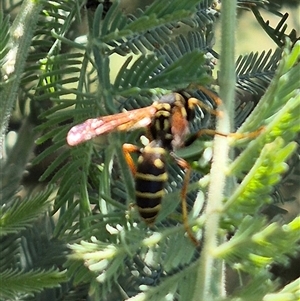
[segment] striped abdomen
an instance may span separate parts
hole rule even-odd
[[[140,215],[147,224],[153,224],[161,207],[161,200],[164,193],[164,185],[167,180],[168,176],[166,171],[165,160],[166,153],[165,149],[161,147],[161,143],[155,140],[154,140],[142,150],[138,159],[137,170],[135,177],[136,187],[136,202]]]

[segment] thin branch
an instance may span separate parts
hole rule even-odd
[[[218,245],[218,232],[223,198],[226,183],[225,172],[227,165],[229,154],[229,149],[228,140],[220,136],[216,136],[214,146],[214,160],[211,171],[211,180],[208,195],[208,201],[206,211],[206,219],[204,237],[204,244],[199,264],[197,275],[197,283],[194,294],[193,301],[214,299],[214,295],[219,296],[223,294],[223,286],[222,279],[223,273],[221,264],[215,261],[213,255],[213,251]],[[219,108],[222,112],[222,118],[219,118],[217,124],[217,131],[224,133],[230,133],[232,128],[234,111],[233,107],[235,80],[234,41],[236,25],[236,1],[224,1],[222,4],[222,40],[220,82],[220,94],[224,104]]]
[[[1,94],[0,127],[0,158],[3,158],[3,147],[4,139],[13,106],[14,107],[21,78],[34,32],[35,27],[38,20],[40,11],[42,7],[39,1],[26,0],[20,8],[18,15],[11,28],[11,43],[12,47],[7,55],[7,62],[3,67],[4,78],[7,82]]]

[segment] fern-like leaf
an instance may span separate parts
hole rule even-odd
[[[1,208],[0,229],[0,235],[2,236],[6,235],[10,233],[16,233],[28,227],[43,213],[49,208],[51,199],[48,199],[53,191],[53,187],[49,187],[48,189],[38,194],[33,195],[29,196],[24,199],[18,198],[12,200],[12,206],[7,206],[7,204]]]
[[[273,40],[279,47],[283,47],[285,44],[287,39],[291,40],[294,43],[299,37],[295,36],[298,35],[294,29],[288,34],[286,34],[287,27],[289,27],[285,23],[288,18],[289,14],[287,13],[283,15],[275,28],[274,28],[270,25],[269,21],[265,21],[259,11],[256,7],[251,8],[257,20],[262,27],[265,31]]]
[[[247,91],[255,95],[255,94],[264,92],[273,77],[278,66],[278,63],[281,57],[281,52],[279,49],[272,54],[271,50],[266,53],[264,51],[260,54],[256,53],[252,53],[248,55],[244,56],[240,56],[237,60],[236,64],[237,84],[237,88],[242,90]]]
[[[3,13],[1,10],[0,15],[0,25],[1,29],[0,36],[0,67],[1,65],[1,68],[8,58],[6,58],[7,53],[8,55],[9,49],[9,37],[10,39],[9,32],[9,21],[8,16],[4,18]]]
[[[34,270],[26,272],[26,273],[15,270],[8,270],[0,274],[1,279],[6,286],[0,285],[0,294],[1,298],[10,299],[17,297],[16,294],[17,291],[19,296],[32,295],[33,293],[40,292],[45,288],[51,288],[61,286],[59,285],[67,280],[65,272],[60,272],[55,269],[46,271],[42,270]]]

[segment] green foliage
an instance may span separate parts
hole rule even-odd
[[[48,188],[41,192],[27,197],[23,199],[19,198],[12,199],[11,202],[12,203],[9,207],[3,206],[0,211],[1,215],[0,220],[0,235],[3,236],[12,233],[16,233],[27,228],[31,226],[34,221],[49,208],[51,199],[49,199],[50,195],[53,191],[53,188]]]
[[[0,296],[1,300],[12,300],[18,296],[21,298],[40,292],[46,288],[52,288],[60,286],[62,283],[67,281],[66,272],[53,267],[53,262],[47,264],[47,260],[38,259],[38,253],[43,251],[46,241],[40,238],[45,235],[44,230],[39,231],[32,236],[30,234],[30,229],[39,226],[45,226],[46,224],[39,225],[42,216],[48,220],[49,218],[46,213],[49,209],[51,200],[50,196],[54,191],[54,187],[49,187],[39,193],[29,195],[25,198],[17,197],[12,198],[9,202],[2,204],[1,208],[0,229],[1,254],[0,271],[1,282],[6,285],[0,285]],[[37,265],[31,260],[36,260],[40,263]],[[61,256],[62,253],[57,252],[56,256]],[[63,251],[59,247],[58,250]],[[37,247],[38,251],[34,249]]]
[[[0,286],[0,297],[7,299],[13,299],[17,297],[16,292],[21,296],[36,293],[34,292],[39,292],[45,288],[52,288],[58,286],[62,282],[66,281],[65,273],[53,269],[48,271],[40,270],[24,272],[22,271],[18,272],[10,270],[0,274],[1,280],[4,285]]]
[[[0,18],[1,34],[0,38],[1,42],[0,47],[1,50],[0,55],[0,63],[1,67],[5,62],[4,59],[7,54],[9,50],[9,43],[8,45],[9,37],[9,24],[8,17],[7,15],[4,19],[3,17],[3,13],[1,10],[0,14]]]
[[[235,126],[244,139],[230,138],[239,155],[227,166],[228,190],[223,193],[223,205],[212,213],[220,216],[216,249],[210,250],[203,239],[211,213],[206,210],[207,188],[210,179],[211,151],[214,144],[209,137],[204,137],[192,145],[178,151],[178,155],[190,160],[194,170],[188,189],[189,222],[194,235],[202,244],[196,248],[187,236],[181,220],[180,193],[185,173],[170,160],[168,167],[169,178],[161,211],[154,227],[148,228],[142,223],[130,204],[134,202],[134,181],[122,153],[122,143],[127,142],[141,145],[139,138],[145,131],[119,132],[72,148],[66,145],[66,136],[71,126],[90,118],[143,107],[167,92],[187,88],[208,107],[214,107],[214,99],[197,89],[198,85],[216,85],[209,87],[217,89],[219,78],[213,76],[215,63],[220,56],[214,51],[215,27],[221,9],[216,1],[155,1],[143,10],[137,9],[133,15],[126,15],[120,7],[120,1],[114,1],[107,13],[101,3],[95,10],[85,9],[83,1],[37,1],[33,16],[28,16],[21,10],[13,20],[13,9],[20,6],[20,2],[4,1],[4,15],[0,14],[0,54],[1,76],[0,89],[4,89],[5,97],[0,96],[6,111],[1,120],[1,127],[6,129],[12,106],[18,107],[19,120],[24,120],[12,147],[8,138],[4,140],[1,160],[0,273],[0,300],[7,300],[129,300],[193,300],[199,283],[221,273],[223,262],[240,275],[241,282],[225,296],[219,293],[225,280],[214,277],[211,292],[206,292],[214,300],[296,300],[299,295],[299,279],[282,288],[272,278],[268,267],[274,263],[287,265],[291,256],[299,255],[299,217],[287,222],[279,222],[278,218],[271,220],[264,213],[274,202],[274,194],[280,187],[283,175],[293,166],[295,175],[300,174],[299,161],[299,112],[300,108],[299,61],[300,46],[294,30],[286,34],[287,15],[281,15],[276,7],[267,1],[238,1],[238,7],[251,9],[262,28],[282,48],[239,56],[236,63],[236,107]],[[192,132],[214,126],[214,118],[200,108],[191,127]],[[24,175],[28,161],[36,166],[47,165],[39,179],[42,184],[27,183]],[[15,29],[23,15],[28,30],[24,36],[24,43],[13,39],[13,31],[9,31],[9,14]],[[261,7],[282,18],[274,28],[259,15]],[[208,252],[214,259],[213,271],[202,272],[202,260]],[[25,49],[21,56],[7,64],[11,48],[19,49],[20,44]],[[245,93],[257,98],[254,102],[245,100]],[[83,36],[78,33],[85,26],[88,34]],[[114,60],[123,58],[121,62],[114,66]],[[232,237],[228,240],[224,239],[228,231]],[[9,66],[17,66],[11,73]],[[30,175],[36,173],[29,169]]]

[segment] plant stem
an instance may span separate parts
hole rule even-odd
[[[216,135],[214,142],[214,153],[211,171],[211,179],[208,194],[208,198],[206,212],[206,219],[204,231],[204,243],[198,267],[196,284],[193,301],[203,300],[210,301],[225,295],[223,275],[223,266],[221,262],[215,260],[213,253],[219,243],[218,235],[219,225],[222,209],[222,202],[224,197],[224,193],[226,186],[226,177],[225,172],[227,167],[229,154],[229,148],[228,139]],[[234,104],[235,74],[235,68],[234,45],[236,22],[236,0],[223,0],[222,4],[221,21],[222,25],[221,42],[221,62],[219,84],[220,82],[220,94],[223,104],[219,107],[223,117],[218,118],[216,130],[223,133],[227,133],[231,132],[233,122]]]
[[[18,14],[12,25],[10,30],[11,36],[10,40],[11,48],[7,55],[7,61],[3,67],[3,77],[7,82],[3,86],[3,90],[1,94],[0,127],[0,160],[2,157],[3,153],[4,138],[7,128],[11,112],[16,100],[21,78],[24,68],[34,32],[35,27],[38,20],[40,11],[42,7],[39,1],[28,0],[23,2]]]
[[[21,180],[24,175],[24,171],[28,162],[28,159],[34,147],[34,142],[37,137],[33,130],[34,126],[31,122],[30,118],[26,118],[23,122],[18,134],[18,138],[12,149],[8,153],[4,166],[1,165],[1,176],[0,185],[1,197],[3,202],[7,201],[18,189]]]

